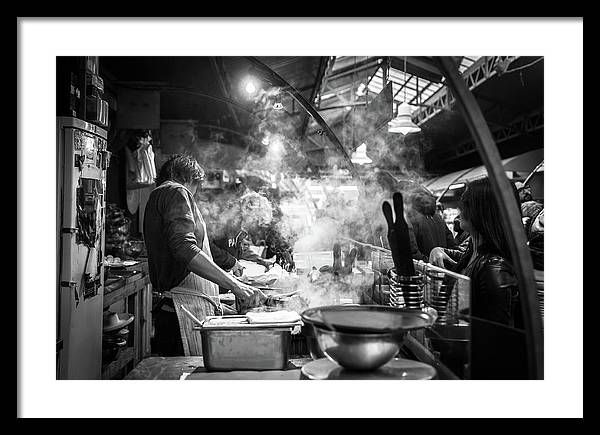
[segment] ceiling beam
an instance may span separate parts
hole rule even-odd
[[[373,67],[379,65],[379,61],[382,57],[372,57],[340,69],[334,72],[333,71],[329,77],[329,81],[333,81],[344,77]]]
[[[400,87],[397,92],[393,95],[393,96],[394,101],[396,97],[400,92],[403,88],[407,87],[407,86],[410,81],[414,76],[415,75],[410,75],[410,77],[406,80],[404,82]],[[408,88],[411,89],[413,88]]]
[[[225,74],[225,70],[223,67],[223,63],[222,58],[210,57],[210,63],[212,68],[214,72],[217,77],[219,85],[221,92],[227,99],[231,99],[229,85],[229,83]],[[241,129],[241,124],[236,112],[232,106],[228,103],[225,103],[229,112],[233,119],[235,125],[237,129]]]
[[[442,75],[438,72],[432,71],[432,67],[424,67],[425,62],[419,58],[411,57],[406,57],[406,72],[410,74],[418,76],[421,78],[438,83],[442,81]],[[390,57],[390,66],[396,70],[405,71],[404,62],[404,58],[400,57]]]
[[[311,104],[315,104],[318,109],[321,103],[321,98],[323,93],[323,89],[325,89],[328,85],[328,77],[335,63],[335,57],[331,57],[328,63],[327,68],[322,79],[317,92],[318,101],[315,101],[315,97],[311,100]]]
[[[329,63],[334,64],[330,57],[324,56],[320,58],[320,59],[316,77],[314,85],[310,95],[309,101],[313,104],[317,95],[320,91],[321,85],[328,69]],[[300,130],[300,137],[304,137],[310,118],[308,111],[303,118]]]
[[[491,130],[494,140],[497,145],[504,142],[519,136],[530,134],[544,127],[544,119],[542,111],[535,111],[519,118],[507,125],[500,125],[496,123],[488,121],[488,124],[494,125],[499,128]],[[471,138],[453,147],[452,150],[439,153],[434,159],[440,161],[449,162],[473,153],[477,151],[477,145]]]
[[[496,66],[501,63],[514,61],[517,57],[505,56],[484,56],[479,59],[463,72],[461,76],[465,81],[469,90],[472,91],[480,85],[497,74]],[[426,107],[422,107],[413,113],[413,119],[416,124],[421,125],[430,119],[442,110],[451,108],[455,104],[455,99],[449,90],[446,86],[442,86],[439,90],[428,99]]]

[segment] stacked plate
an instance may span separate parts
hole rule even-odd
[[[534,270],[534,274],[536,283],[537,294],[539,303],[540,313],[543,320],[544,316],[544,272],[539,270]]]
[[[540,309],[540,313],[543,320],[544,314],[544,285],[543,280],[541,283],[537,281],[537,293],[539,304]]]
[[[121,348],[127,345],[127,337],[129,332],[128,328],[124,328],[119,330],[110,332],[104,333],[102,339],[102,364],[105,365],[116,359],[118,355]]]
[[[427,299],[428,305],[435,309],[438,314],[438,317],[435,323],[442,325],[453,323],[453,313],[451,301],[452,286],[443,282],[444,275],[440,276],[429,276]]]
[[[417,309],[421,310],[425,307],[424,300],[424,293],[423,276],[419,275],[408,277],[398,277],[394,269],[390,269],[388,272],[390,293],[389,294],[389,305],[395,307],[411,309]]]

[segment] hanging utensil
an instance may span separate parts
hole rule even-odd
[[[180,305],[180,307],[185,314],[192,320],[196,323],[199,324],[203,323],[197,318],[187,309],[186,309],[184,305]]]

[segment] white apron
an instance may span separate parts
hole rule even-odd
[[[219,297],[219,286],[215,283],[199,276],[190,271],[184,279],[175,287],[163,294],[167,297],[173,297],[173,293],[193,294],[210,299],[213,303],[214,309],[214,313],[206,315],[222,315],[222,309]],[[202,225],[202,231],[204,235],[201,246],[202,251],[212,260],[212,256],[205,222],[195,202],[192,201],[193,212],[195,217],[196,225]],[[177,304],[176,297],[174,299],[175,306]],[[192,197],[191,192],[186,188]]]

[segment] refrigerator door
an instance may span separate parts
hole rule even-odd
[[[58,252],[57,327],[57,378],[62,379],[101,379],[102,344],[103,278],[104,223],[106,172],[106,131],[76,118],[59,117],[57,122],[58,168]]]

